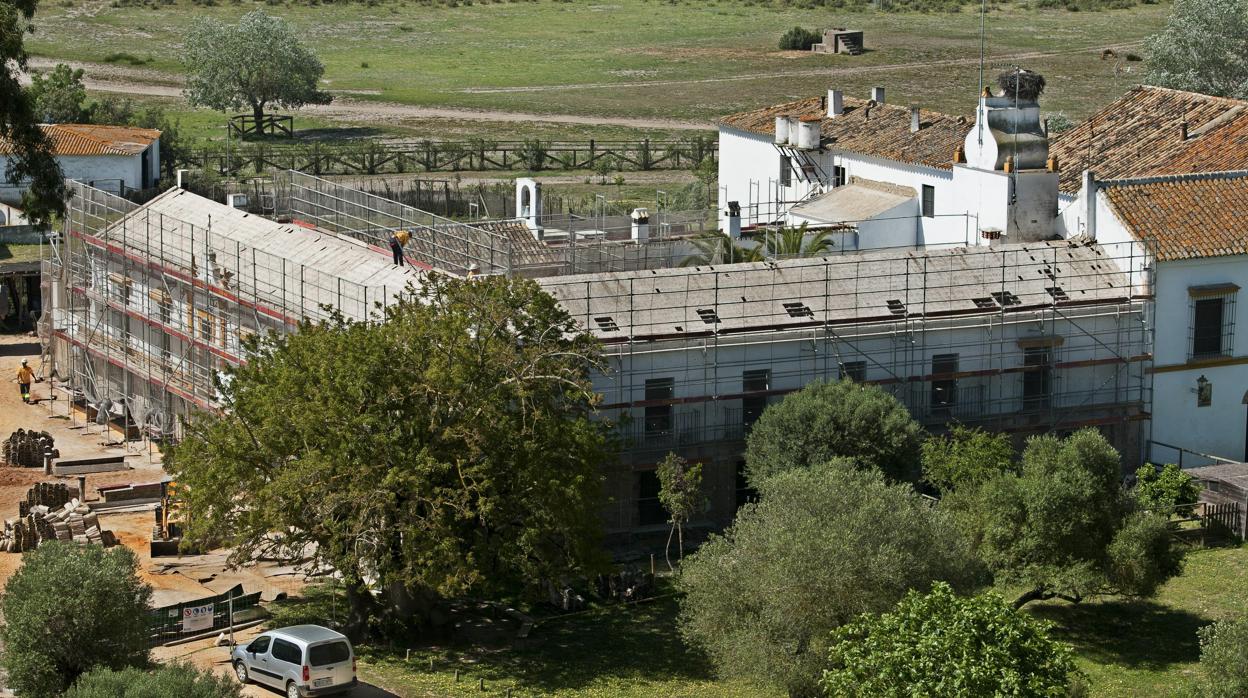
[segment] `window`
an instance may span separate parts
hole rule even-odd
[[[656,471],[641,471],[636,473],[638,497],[637,501],[638,513],[638,525],[642,526],[662,524],[667,522],[668,518],[659,498],[660,484]]]
[[[1024,409],[1041,409],[1049,407],[1050,403],[1052,376],[1052,352],[1051,347],[1031,347],[1024,349],[1023,400]]]
[[[832,183],[833,187],[839,187],[847,184],[847,180],[846,169],[841,166],[833,166],[833,179]]]
[[[268,651],[271,638],[268,636],[261,636],[252,641],[247,648],[248,652],[256,654],[262,654]]]
[[[1192,320],[1189,333],[1190,359],[1199,359],[1233,355],[1234,304],[1238,287],[1232,284],[1219,284],[1217,285],[1193,287],[1189,288],[1189,295],[1192,305]]]
[[[198,336],[202,341],[211,343],[213,339],[213,318],[205,311],[197,311],[198,319]]]
[[[347,643],[339,641],[311,646],[309,650],[309,664],[314,667],[324,666],[349,661],[351,653]]]
[[[866,377],[866,361],[848,361],[840,364],[839,369],[839,376],[840,380],[850,380],[860,383],[865,381]]]
[[[672,428],[672,404],[646,405],[644,415],[644,429],[647,437],[670,435]],[[654,401],[670,401],[674,396],[674,378],[660,378],[646,380],[644,398],[647,402]]]
[[[275,638],[274,641],[271,656],[275,659],[295,664],[302,664],[302,652],[299,647],[293,644],[280,638]]]
[[[935,191],[934,186],[928,185],[922,185],[922,216],[930,218],[934,217]]]
[[[957,381],[954,375],[959,371],[959,354],[941,354],[932,356],[931,407],[935,410],[945,408],[957,404]]]
[[[779,180],[780,185],[786,187],[792,186],[792,165],[790,156],[781,154],[780,157]]]
[[[764,395],[746,395],[742,400],[742,423],[747,430],[761,415],[768,405],[768,397]],[[748,393],[763,392],[769,390],[770,374],[770,369],[744,371],[742,376],[743,392]]]

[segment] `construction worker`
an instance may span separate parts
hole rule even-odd
[[[30,404],[31,400],[30,390],[34,379],[34,372],[29,366],[27,360],[23,359],[20,366],[17,371],[17,377],[22,398],[24,403]]]
[[[409,240],[410,236],[408,232],[404,230],[399,230],[392,233],[389,243],[393,256],[393,263],[399,266],[404,266],[404,261],[403,248]]]

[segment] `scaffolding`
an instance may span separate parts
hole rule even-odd
[[[243,343],[249,335],[292,331],[301,322],[327,319],[334,309],[353,319],[366,320],[403,294],[416,273],[391,267],[384,257],[362,245],[220,206],[173,189],[141,208],[115,195],[70,181],[71,196],[62,231],[46,247],[42,276],[50,301],[41,323],[47,373],[91,419],[114,424],[126,438],[170,438],[178,433],[179,418],[195,408],[218,408],[217,381],[222,368],[245,361]]]

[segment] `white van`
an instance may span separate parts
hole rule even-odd
[[[264,632],[246,645],[235,646],[231,653],[231,660],[236,676],[243,683],[255,682],[283,690],[288,698],[299,698],[349,693],[357,684],[355,659],[352,646],[344,635],[325,627],[314,625],[300,625]]]

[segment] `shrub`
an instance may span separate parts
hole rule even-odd
[[[99,668],[85,674],[65,693],[64,698],[165,698],[172,695],[181,698],[242,698],[241,686],[230,677],[217,675],[209,671],[202,672],[191,666],[175,664],[147,670],[132,667],[119,670]]]
[[[1219,621],[1198,631],[1200,642],[1200,665],[1204,675],[1201,685],[1201,698],[1241,698],[1248,694],[1248,619]]]
[[[809,30],[799,26],[796,26],[784,33],[779,42],[779,48],[782,50],[797,50],[806,51],[810,50],[813,45],[821,40],[821,36],[818,31]]]
[[[60,695],[82,674],[97,667],[119,669],[148,663],[147,609],[152,589],[138,579],[136,555],[125,547],[80,546],[75,543],[48,541],[24,556],[23,564],[5,586],[2,607],[5,623],[0,632],[4,645],[3,664],[9,674],[9,686],[25,698],[49,698]]]
[[[1134,491],[1135,498],[1141,508],[1165,515],[1171,514],[1190,515],[1194,509],[1201,489],[1200,483],[1173,463],[1167,464],[1160,469],[1150,463],[1143,466],[1136,471],[1137,482]]]

